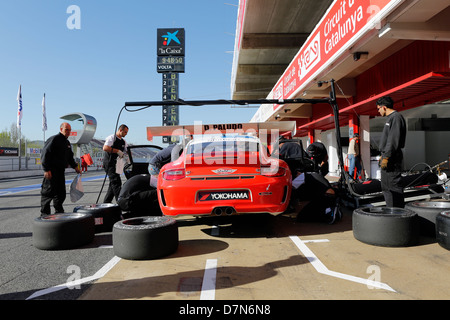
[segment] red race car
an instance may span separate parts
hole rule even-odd
[[[271,141],[277,141],[279,133],[295,130],[295,122],[271,123],[230,124],[222,125],[201,125],[202,129],[192,126],[160,127],[147,127],[147,133],[150,141],[154,135],[167,135],[169,129],[186,136],[196,135],[194,140],[189,141],[179,158],[162,167],[158,177],[158,198],[162,212],[166,215],[174,216],[182,214],[195,215],[225,215],[255,213],[262,213],[279,214],[285,211],[290,200],[292,178],[290,170],[287,164],[276,157],[269,157],[269,148],[264,145],[259,138],[245,133],[260,134],[264,130],[264,137],[269,136]]]

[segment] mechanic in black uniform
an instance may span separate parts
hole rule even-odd
[[[192,136],[188,137],[185,137],[181,143],[175,144],[171,144],[167,147],[161,150],[154,156],[152,158],[149,162],[149,167],[148,167],[150,175],[158,175],[162,167],[166,164],[175,161],[181,154],[184,148],[187,144],[192,138]]]
[[[127,151],[127,144],[124,138],[128,132],[128,128],[125,124],[121,124],[116,133],[107,137],[104,144],[103,149],[104,153],[103,166],[105,171],[108,176],[109,180],[109,186],[106,194],[104,198],[104,203],[111,203],[114,197],[117,200],[119,196],[122,184],[120,175],[116,173],[116,165],[118,157],[123,157],[125,152]]]
[[[318,142],[314,142],[308,146],[306,151],[311,158],[315,163],[317,167],[317,170],[323,175],[321,176],[325,176],[328,174],[329,170],[328,157],[327,150],[324,144],[320,142],[316,141]]]
[[[395,207],[404,208],[404,199],[403,188],[400,184],[401,174],[403,163],[403,154],[401,149],[405,147],[406,133],[406,122],[402,115],[394,109],[394,103],[391,97],[385,96],[378,99],[376,103],[378,111],[382,117],[387,117],[385,125],[382,132],[379,145],[379,149],[381,153],[380,161],[381,175],[381,186],[387,207]]]
[[[156,188],[150,185],[150,175],[146,174],[140,174],[132,177],[126,181],[121,189],[119,197],[117,202],[121,209],[125,218],[144,216],[161,216],[162,214],[157,197],[157,192]]]
[[[71,131],[71,125],[65,122],[60,125],[60,133],[57,134],[49,138],[45,143],[42,153],[42,167],[44,171],[44,177],[41,188],[41,216],[49,215],[51,213],[50,208],[51,201],[53,201],[53,205],[56,213],[64,213],[63,204],[66,197],[65,174],[65,169],[69,166],[73,168],[78,173],[82,173],[75,161],[70,142],[68,141]]]

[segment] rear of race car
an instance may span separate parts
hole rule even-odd
[[[194,215],[225,215],[255,213],[262,213],[279,214],[285,211],[288,205],[291,189],[291,173],[285,162],[277,159],[273,159],[261,154],[259,148],[260,144],[252,140],[223,139],[206,143],[202,142],[190,145],[179,159],[163,167],[158,178],[158,197],[162,211],[166,215],[176,216],[181,214]]]

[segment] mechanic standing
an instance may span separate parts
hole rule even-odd
[[[103,166],[105,171],[108,176],[109,180],[109,186],[106,194],[104,199],[104,203],[111,203],[114,197],[117,202],[121,189],[122,184],[120,175],[116,173],[116,165],[118,157],[123,157],[125,152],[127,151],[127,144],[124,138],[128,132],[128,128],[125,124],[121,124],[118,129],[116,133],[107,137],[104,144],[103,149],[104,153]]]
[[[82,173],[75,161],[70,142],[68,141],[71,131],[71,125],[65,122],[60,125],[60,133],[57,134],[49,138],[45,143],[42,153],[42,165],[44,172],[44,177],[41,188],[41,216],[49,215],[51,213],[50,206],[51,200],[55,209],[55,213],[64,213],[63,204],[66,197],[65,174],[65,168],[69,166],[73,168],[78,173]]]
[[[401,174],[403,163],[403,156],[402,149],[405,145],[406,135],[406,122],[402,115],[394,109],[394,103],[391,97],[385,96],[378,99],[376,103],[379,114],[384,117],[387,117],[380,140],[379,147],[381,154],[380,160],[381,176],[381,186],[387,207],[395,207],[404,208],[404,199],[403,188],[400,184]]]

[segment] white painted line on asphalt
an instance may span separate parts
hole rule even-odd
[[[200,298],[200,300],[214,300],[215,298],[216,277],[217,269],[217,259],[209,259],[206,261],[205,270],[202,286]]]
[[[304,240],[301,242],[306,243],[318,243],[325,242],[329,242],[329,240],[327,239],[317,239],[315,240]]]
[[[290,236],[290,238],[303,254],[306,257],[316,270],[317,272],[334,277],[366,285],[369,287],[371,287],[388,290],[388,291],[397,292],[386,284],[380,282],[349,275],[329,270],[305,244],[299,237],[295,236]]]
[[[29,297],[25,300],[30,300],[40,296],[55,292],[61,290],[68,288],[72,288],[79,285],[102,278],[105,274],[115,266],[121,259],[115,255],[111,260],[92,276],[91,276],[73,281],[62,284],[35,292]]]

